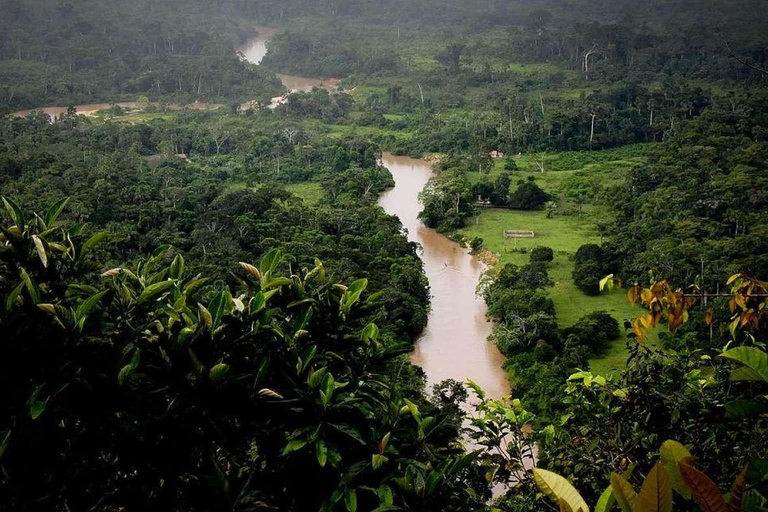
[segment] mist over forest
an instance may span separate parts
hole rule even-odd
[[[768,511],[768,29],[766,0],[376,0],[0,0],[0,511],[58,512],[181,511],[486,511]]]

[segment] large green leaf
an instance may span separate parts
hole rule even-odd
[[[166,291],[176,283],[173,281],[163,281],[161,282],[155,283],[146,287],[139,296],[136,300],[139,304],[147,301]]]
[[[80,251],[80,258],[86,255],[90,252],[108,236],[108,232],[104,231],[95,234],[85,242],[82,244]]]
[[[273,249],[264,255],[260,263],[260,273],[263,277],[263,275],[275,271],[279,265],[282,258],[281,253],[279,249]]]
[[[575,512],[588,512],[589,508],[584,500],[575,488],[563,477],[555,473],[539,468],[535,468],[532,470],[534,481],[542,492],[551,499],[558,503],[562,500]]]
[[[686,482],[692,490],[693,497],[703,512],[729,512],[724,498],[714,482],[703,473],[694,468],[686,462],[679,463],[681,473]]]
[[[18,205],[10,199],[2,197],[2,201],[11,218],[20,231],[23,232],[25,226],[23,213]]]
[[[637,494],[629,482],[622,476],[616,473],[613,473],[610,478],[613,494],[623,512],[634,512],[637,500]]]
[[[88,316],[93,310],[101,299],[108,293],[108,290],[104,290],[93,295],[81,303],[78,307],[75,313],[79,328],[82,329]]]
[[[726,419],[733,420],[741,419],[747,417],[768,413],[768,400],[764,396],[752,399],[741,399],[730,401],[725,404],[726,415]]]
[[[662,463],[657,462],[647,476],[642,486],[638,496],[635,510],[638,512],[672,512],[672,488],[670,480]]]
[[[768,383],[768,353],[755,347],[738,347],[724,352],[719,356],[721,357],[733,360],[738,362],[750,369],[764,381]]]
[[[34,245],[39,258],[46,269],[48,265],[48,260],[46,252],[45,246],[42,239],[40,239],[37,235],[33,235],[32,237]]]
[[[228,293],[224,291],[220,291],[210,302],[207,309],[210,313],[211,317],[211,331],[216,330],[225,314],[228,302]]]
[[[692,491],[680,473],[679,464],[680,462],[693,459],[692,456],[685,446],[678,442],[673,440],[667,440],[661,445],[660,452],[661,459],[674,490],[687,499],[691,499]]]
[[[55,223],[65,207],[69,201],[69,198],[65,198],[52,205],[47,211],[44,219],[46,226],[46,228],[50,228]]]

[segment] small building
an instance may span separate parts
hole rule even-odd
[[[504,156],[506,155],[502,152],[497,150],[494,150],[490,152],[489,155],[492,159],[498,159],[506,157]]]

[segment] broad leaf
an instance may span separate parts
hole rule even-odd
[[[691,499],[692,491],[681,474],[679,467],[679,463],[686,460],[691,460],[692,456],[685,446],[678,442],[673,440],[667,440],[661,445],[660,452],[661,459],[671,483],[674,489],[682,496],[687,499]]]
[[[728,512],[728,508],[723,496],[713,481],[703,473],[692,467],[690,464],[684,462],[679,464],[681,473],[686,482],[692,490],[694,500],[696,501],[703,512]]]
[[[83,244],[80,250],[80,258],[86,255],[90,252],[108,236],[108,232],[104,231],[105,232],[99,232],[95,234],[85,242]]]
[[[23,213],[17,204],[10,199],[2,197],[2,201],[11,218],[20,231],[23,232],[25,226]]]
[[[65,207],[69,201],[69,198],[66,198],[59,201],[50,207],[47,211],[44,219],[46,226],[46,228],[50,228],[55,223]]]
[[[228,364],[220,363],[211,368],[209,371],[209,379],[211,383],[216,384],[225,378],[228,373],[230,368]]]
[[[747,367],[757,374],[766,382],[768,382],[768,353],[755,347],[739,347],[723,352],[719,357],[727,358],[738,362]]]
[[[647,476],[642,486],[637,499],[636,508],[636,512],[672,512],[672,488],[670,480],[662,463],[657,462]]]
[[[33,235],[32,239],[41,262],[46,269],[48,265],[48,260],[45,247],[43,242],[37,235]]]
[[[634,512],[637,500],[637,494],[629,482],[622,476],[616,473],[613,473],[610,478],[613,494],[623,512]]]
[[[162,281],[148,286],[144,289],[137,299],[136,298],[137,303],[142,303],[147,301],[166,291],[176,283],[173,281]]]
[[[551,499],[558,503],[562,500],[575,512],[588,512],[589,508],[584,500],[575,488],[563,477],[555,473],[539,468],[534,468],[532,472],[534,480],[541,491]]]
[[[740,512],[743,510],[744,500],[744,493],[747,481],[747,475],[749,467],[748,464],[736,478],[730,489],[728,507],[730,512]]]

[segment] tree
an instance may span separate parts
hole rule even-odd
[[[509,200],[509,204],[512,208],[524,210],[535,210],[543,208],[546,203],[551,200],[551,196],[540,188],[535,182],[527,181],[518,184],[517,188],[511,194]]]

